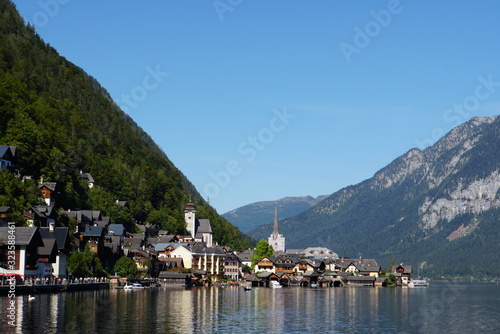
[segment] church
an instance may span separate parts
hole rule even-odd
[[[196,210],[194,205],[192,202],[188,202],[184,210],[186,226],[187,231],[195,242],[204,242],[207,247],[213,247],[213,233],[211,228],[211,224],[209,219],[196,219]]]
[[[269,236],[268,241],[268,243],[272,246],[275,253],[280,252],[285,252],[285,237],[281,234],[279,234],[278,225],[278,204],[276,201],[275,206],[275,211],[274,220],[273,233]]]

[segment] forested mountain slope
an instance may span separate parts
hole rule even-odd
[[[196,203],[199,217],[211,219],[215,242],[239,249],[246,249],[252,241],[220,216],[204,201],[194,187],[141,128],[130,117],[120,110],[96,80],[58,54],[55,49],[41,40],[32,26],[26,25],[10,1],[0,0],[0,145],[12,145],[17,147],[16,174],[31,175],[36,180],[43,176],[44,181],[57,182],[57,195],[56,204],[59,208],[70,209],[74,208],[102,210],[116,223],[123,223],[132,230],[136,221],[156,224],[174,233],[184,233],[183,207],[190,198]],[[22,220],[22,211],[37,201],[37,187],[29,182],[22,183],[12,173],[0,172],[0,206],[12,206],[15,219]],[[81,170],[91,173],[97,186],[90,189],[78,178]],[[129,202],[128,208],[115,205],[116,199]]]
[[[353,256],[374,257],[388,265],[393,257],[399,262],[422,264],[429,275],[471,275],[500,276],[499,256],[500,252],[500,142],[500,116],[473,119],[455,128],[432,146],[424,150],[412,149],[375,174],[372,178],[340,190],[311,209],[280,222],[280,231],[286,238],[288,249],[316,245],[326,246],[343,256]],[[250,235],[256,238],[267,237],[272,229],[271,224],[251,231]]]

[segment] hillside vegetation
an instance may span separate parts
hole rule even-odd
[[[26,25],[10,1],[0,0],[0,145],[12,145],[17,147],[16,175],[31,175],[35,181],[42,177],[44,181],[58,182],[56,204],[59,208],[70,209],[74,208],[100,210],[109,215],[114,223],[123,223],[129,230],[133,230],[135,222],[146,222],[157,225],[174,233],[185,233],[183,209],[190,198],[196,203],[199,217],[211,219],[215,242],[239,249],[249,248],[252,241],[215,212],[202,198],[192,185],[150,138],[131,118],[119,109],[99,83],[78,67],[59,55],[54,48],[42,41],[32,26]],[[0,172],[0,206],[12,206],[15,220],[22,222],[22,211],[37,203],[37,188],[34,181],[23,183],[11,173]],[[81,170],[91,173],[97,186],[91,189],[78,178]],[[116,199],[129,202],[128,208],[115,205]]]

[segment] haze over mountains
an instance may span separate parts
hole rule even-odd
[[[433,145],[423,150],[413,149],[401,156],[379,171],[371,178],[360,183],[339,190],[317,205],[295,216],[280,221],[280,233],[285,235],[287,248],[299,248],[314,245],[327,246],[340,255],[355,257],[359,256],[376,258],[387,266],[393,257],[398,261],[422,266],[423,273],[436,276],[467,275],[483,276],[500,275],[499,257],[500,251],[500,140],[500,116],[482,118],[476,117],[455,128]],[[248,233],[256,239],[267,238],[272,229],[272,225],[263,225]]]
[[[280,219],[288,218],[308,209],[317,204],[328,196],[324,195],[314,198],[310,196],[298,197],[287,197],[274,201],[265,201],[253,203],[244,206],[230,211],[222,215],[226,219],[241,230],[242,232],[246,233],[258,226],[266,224],[272,223],[274,219],[275,207],[275,203],[278,203],[278,210]]]

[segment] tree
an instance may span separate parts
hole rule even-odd
[[[125,256],[122,256],[115,264],[114,269],[115,273],[122,277],[128,277],[135,276],[137,273],[137,266],[135,262],[130,258]]]
[[[274,251],[272,247],[268,242],[267,240],[261,239],[257,244],[252,257],[252,267],[255,266],[255,262],[260,259],[261,259],[266,256],[272,256],[274,255]]]

